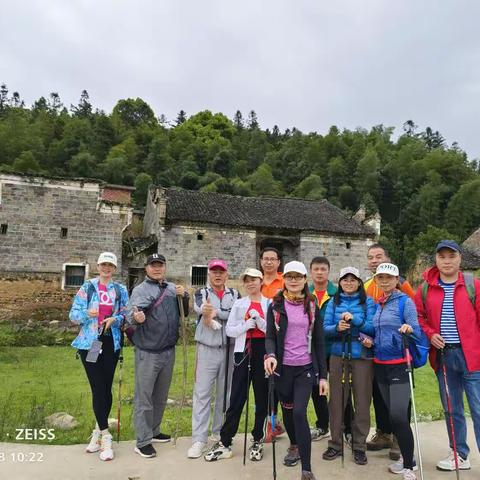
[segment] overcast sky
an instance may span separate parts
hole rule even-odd
[[[3,0],[0,12],[0,83],[6,83],[11,91],[18,91],[27,104],[55,90],[66,106],[77,102],[81,91],[86,88],[94,106],[110,112],[119,98],[140,97],[150,104],[158,116],[163,113],[172,121],[181,108],[190,115],[204,109],[223,112],[231,118],[238,108],[246,115],[252,109],[256,110],[262,129],[278,125],[282,130],[294,126],[305,132],[326,133],[332,124],[342,128],[370,127],[377,124],[396,127],[397,134],[406,120],[412,119],[422,130],[427,126],[440,131],[450,144],[455,141],[473,158],[480,158],[480,37],[479,32],[480,2],[473,0],[352,0],[348,1],[330,0],[170,0]]]

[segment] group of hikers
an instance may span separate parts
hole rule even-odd
[[[349,265],[340,270],[337,287],[330,278],[330,261],[324,256],[314,257],[307,268],[301,261],[290,261],[279,271],[282,260],[279,250],[269,246],[260,251],[259,266],[246,268],[240,278],[245,296],[228,286],[228,264],[217,257],[208,262],[207,285],[194,291],[193,306],[197,317],[195,334],[196,356],[192,412],[192,444],[186,456],[211,462],[232,457],[232,443],[245,413],[244,457],[252,461],[262,460],[265,443],[273,442],[286,431],[290,443],[282,463],[288,467],[301,463],[301,480],[315,479],[311,466],[311,442],[330,437],[322,458],[327,461],[346,458],[345,447],[352,450],[352,460],[358,465],[367,465],[367,451],[388,449],[392,463],[387,470],[408,480],[414,480],[421,461],[417,430],[417,456],[411,424],[411,409],[415,414],[412,367],[420,349],[429,346],[429,361],[436,374],[448,432],[450,454],[436,464],[440,471],[470,469],[463,393],[468,400],[477,446],[480,450],[480,289],[480,281],[461,271],[461,248],[452,240],[441,240],[435,248],[435,265],[424,272],[424,280],[415,293],[381,244],[370,245],[366,260],[372,278],[364,282],[358,269]],[[134,424],[136,435],[135,452],[146,458],[157,456],[153,443],[170,441],[170,435],[160,431],[173,371],[181,315],[189,312],[189,295],[184,287],[166,281],[167,258],[157,252],[146,259],[144,281],[133,289],[130,299],[125,288],[112,280],[118,262],[114,254],[105,251],[98,257],[98,277],[83,283],[74,300],[69,319],[82,326],[72,345],[77,348],[89,380],[96,423],[86,452],[99,452],[100,460],[113,460],[112,436],[108,429],[108,418],[112,405],[112,382],[122,346],[124,326],[129,326],[135,348]],[[251,442],[246,452],[250,383],[253,387],[255,408]],[[317,418],[314,426],[308,425],[307,408],[311,398]],[[372,398],[375,413],[376,431],[368,442]]]

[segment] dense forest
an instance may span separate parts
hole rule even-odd
[[[352,214],[362,203],[370,214],[379,211],[382,217],[382,240],[390,249],[394,258],[405,268],[413,262],[418,252],[427,251],[438,238],[447,236],[462,241],[480,225],[480,164],[470,160],[457,144],[448,145],[440,133],[429,128],[421,132],[412,120],[405,121],[402,134],[394,139],[393,128],[379,125],[370,129],[340,130],[334,125],[326,134],[302,132],[295,128],[282,131],[276,126],[262,130],[254,110],[245,117],[238,110],[232,118],[206,110],[189,116],[182,109],[174,121],[168,122],[164,115],[157,117],[151,107],[140,98],[119,100],[110,114],[95,108],[84,90],[77,105],[64,106],[57,92],[41,98],[28,107],[17,92],[10,93],[6,85],[0,87],[0,171],[34,173],[56,176],[99,178],[111,183],[136,186],[135,201],[138,207],[144,203],[148,187],[150,183],[246,196],[290,196],[316,200],[324,198]]]

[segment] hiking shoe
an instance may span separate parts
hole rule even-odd
[[[346,445],[350,448],[352,448],[352,446],[353,438],[352,433],[345,433],[344,436],[344,441]]]
[[[301,480],[316,480],[316,478],[311,471],[303,471],[302,469]]]
[[[194,442],[187,452],[187,457],[193,459],[201,457],[204,452],[205,452],[207,448],[207,444],[204,442],[196,441],[198,442]]]
[[[353,454],[354,462],[358,465],[366,465],[368,462],[368,460],[366,455],[364,451],[356,450],[354,450]]]
[[[407,469],[404,468],[403,459],[401,456],[400,458],[396,463],[392,464],[388,467],[388,469],[391,473],[398,474],[404,474]],[[418,468],[415,458],[413,460],[413,466],[412,470],[417,472]]]
[[[329,429],[313,428],[310,430],[311,436],[311,440],[314,441],[318,441],[329,437]]]
[[[416,480],[417,478],[413,470],[407,469],[406,468],[403,474],[403,480]]]
[[[152,439],[152,443],[163,443],[170,442],[171,440],[171,436],[167,434],[159,433],[159,434],[153,437]]]
[[[329,460],[327,461],[333,460],[337,458],[342,456],[342,452],[331,447],[328,447],[326,451],[323,453],[322,458],[325,460]]]
[[[135,447],[134,452],[145,458],[152,458],[156,456],[156,451],[152,445],[148,444],[142,447]]]
[[[249,449],[249,459],[252,461],[260,461],[263,457],[263,445],[261,442],[257,441],[253,441],[252,444]]]
[[[454,453],[455,452],[451,451],[448,457],[438,462],[436,466],[437,469],[443,471],[455,471],[455,462]],[[459,471],[460,470],[467,470],[471,468],[470,463],[468,459],[464,459],[457,453]]]
[[[214,461],[221,459],[227,459],[232,457],[232,451],[230,447],[225,447],[221,441],[212,446],[212,447],[204,457],[205,460],[209,462]]]
[[[106,461],[113,460],[114,458],[114,453],[112,447],[112,435],[110,434],[103,434],[101,438],[101,449],[99,457],[102,461]]]
[[[390,449],[389,454],[389,458],[394,461],[398,461],[400,458],[401,454],[399,446],[397,439],[395,435],[392,435],[392,446]]]
[[[376,430],[376,433],[372,436],[371,440],[367,442],[367,450],[372,451],[376,451],[384,449],[390,449],[392,446],[392,435],[386,434],[379,430]]]
[[[93,453],[98,452],[101,448],[101,434],[100,430],[93,430],[90,439],[90,441],[85,451],[88,453]]]
[[[285,457],[283,462],[285,466],[293,466],[297,465],[297,464],[300,459],[299,451],[297,445],[290,445],[288,448],[287,453]]]

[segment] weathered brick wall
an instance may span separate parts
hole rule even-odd
[[[103,204],[97,209],[99,197],[99,184],[90,183],[51,181],[37,182],[0,178],[0,224],[8,224],[8,229],[6,235],[0,235],[0,272],[30,272],[61,273],[63,263],[89,263],[91,275],[96,272],[96,261],[100,252],[107,250],[114,252],[119,260],[119,271],[121,267],[122,229],[126,224],[127,216],[119,207]],[[67,238],[61,238],[61,228],[68,228]]]
[[[331,272],[330,277],[333,281],[337,280],[340,269],[347,266],[353,266],[359,269],[363,279],[369,276],[366,268],[367,262],[366,258],[367,254],[368,246],[373,243],[373,239],[369,239],[353,237],[335,237],[313,233],[302,233],[301,238],[300,253],[301,261],[305,263],[308,269],[311,259],[316,256],[325,256],[329,259],[331,266]]]
[[[158,246],[158,251],[166,256],[167,262],[167,275],[169,279],[186,281],[187,284],[191,285],[191,265],[207,265],[208,261],[217,256],[224,259],[228,263],[230,276],[237,279],[246,267],[256,266],[256,234],[254,230],[235,229],[218,226],[206,226],[200,227],[184,225],[180,225],[169,228],[161,228],[158,234],[159,241]],[[198,239],[197,235],[202,235],[204,239]]]

